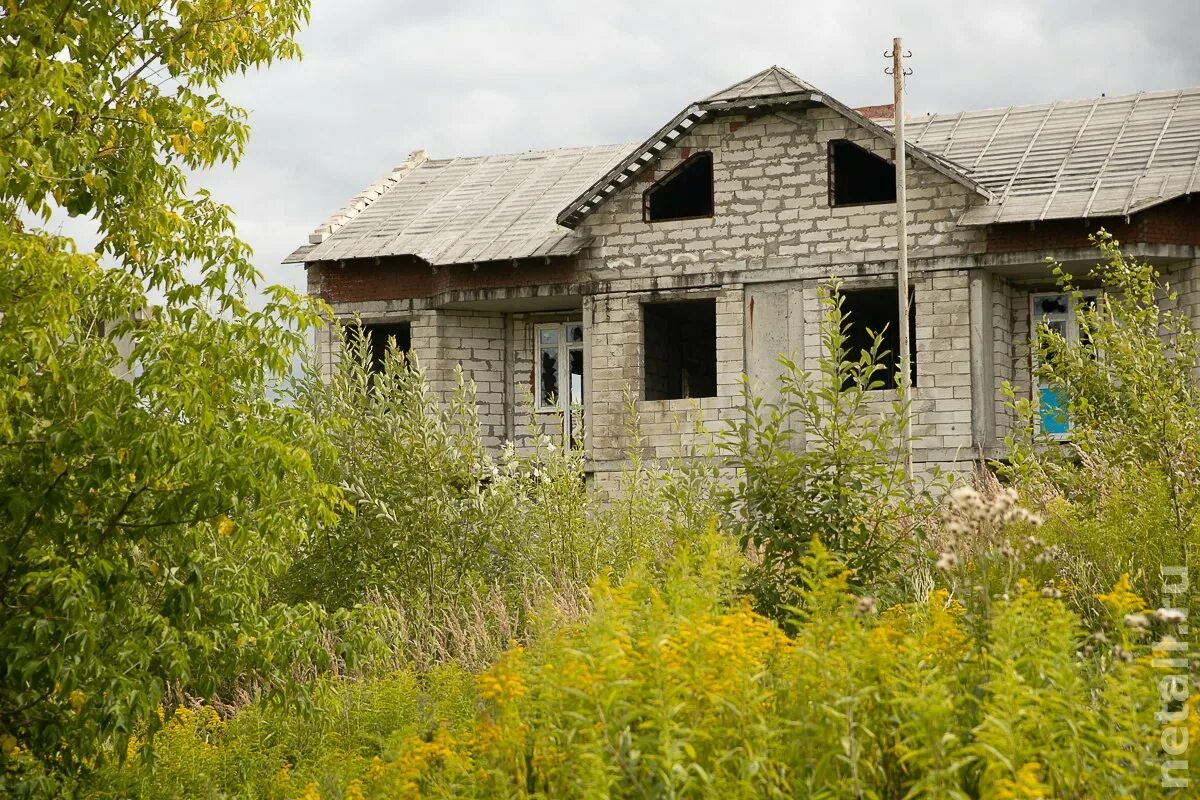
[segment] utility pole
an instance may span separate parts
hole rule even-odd
[[[897,283],[899,310],[898,330],[899,346],[898,362],[899,366],[898,386],[900,399],[904,406],[904,433],[902,443],[904,454],[906,476],[911,479],[913,474],[912,429],[913,422],[911,388],[912,367],[910,357],[910,304],[907,247],[906,168],[903,100],[905,69],[903,63],[904,55],[901,37],[895,37],[893,41],[891,73],[893,77],[895,119],[894,124],[897,228]]]

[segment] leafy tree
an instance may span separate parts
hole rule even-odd
[[[317,481],[305,442],[321,444],[310,417],[271,401],[272,385],[287,374],[313,313],[300,299],[279,288],[268,289],[263,310],[251,310],[246,293],[257,279],[248,248],[234,233],[230,209],[187,187],[186,172],[239,158],[247,137],[246,114],[220,97],[217,86],[227,75],[298,54],[293,37],[309,13],[304,0],[157,2],[146,0],[8,0],[0,16],[0,416],[0,790],[56,792],[52,776],[90,765],[107,746],[122,755],[131,730],[156,723],[155,709],[168,691],[206,695],[239,678],[277,687],[316,616],[267,602],[268,577],[285,567],[286,553],[313,525],[332,520],[337,493]],[[94,252],[78,252],[72,241],[44,230],[50,220],[63,214],[90,217],[99,235]],[[147,291],[163,300],[151,307]]]

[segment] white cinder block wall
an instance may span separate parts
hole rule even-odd
[[[600,281],[604,291],[595,297],[592,318],[592,453],[598,470],[619,468],[625,442],[623,394],[626,385],[635,396],[649,454],[664,456],[697,443],[684,416],[693,408],[709,424],[734,420],[740,413],[740,375],[746,371],[756,388],[768,391],[778,371],[775,359],[786,350],[814,369],[819,347],[817,285],[833,275],[844,277],[847,287],[895,284],[895,204],[830,207],[827,143],[845,137],[891,160],[891,144],[826,108],[800,115],[730,116],[699,124],[661,157],[652,174],[619,191],[579,226],[596,241],[583,256],[583,269]],[[984,231],[957,226],[956,221],[973,198],[971,191],[920,162],[910,160],[910,258],[917,314],[918,374],[917,405],[918,461],[949,466],[956,459],[969,459],[972,442],[968,273],[965,269],[936,270],[934,260],[983,252]],[[718,396],[690,401],[643,401],[641,303],[703,297],[718,297]],[[714,165],[714,217],[655,223],[644,222],[642,194],[651,184],[698,151],[711,151]],[[749,317],[749,298],[755,301],[756,317]],[[880,411],[891,393],[880,392]]]

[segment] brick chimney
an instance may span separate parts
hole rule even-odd
[[[887,120],[894,119],[895,115],[895,105],[893,104],[860,107],[853,110],[872,120]]]

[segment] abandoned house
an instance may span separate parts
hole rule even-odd
[[[636,405],[649,454],[669,457],[704,441],[696,416],[712,429],[740,414],[741,375],[769,393],[784,353],[812,368],[820,352],[818,286],[837,275],[856,329],[884,330],[894,354],[897,340],[895,186],[890,107],[853,110],[785,70],[774,66],[683,108],[643,142],[438,160],[419,150],[323,223],[287,260],[306,265],[309,291],[325,299],[344,322],[359,316],[377,352],[389,338],[417,353],[435,391],[452,390],[456,364],[475,382],[482,426],[489,444],[526,440],[529,402],[544,427],[584,447],[598,481],[620,468],[625,446],[626,391]],[[995,448],[1012,422],[1000,390],[1005,381],[1042,403],[1042,423],[1051,434],[1070,435],[1057,397],[1031,383],[1031,333],[1041,320],[1075,336],[1070,298],[1058,293],[1043,258],[1050,255],[1078,274],[1097,259],[1086,237],[1102,226],[1118,237],[1127,252],[1155,263],[1179,293],[1179,303],[1200,315],[1200,100],[1200,88],[933,115],[906,121],[909,255],[912,291],[915,462],[961,468]],[[317,357],[331,364],[335,330],[318,334]],[[895,396],[891,385],[878,389],[881,400]]]

